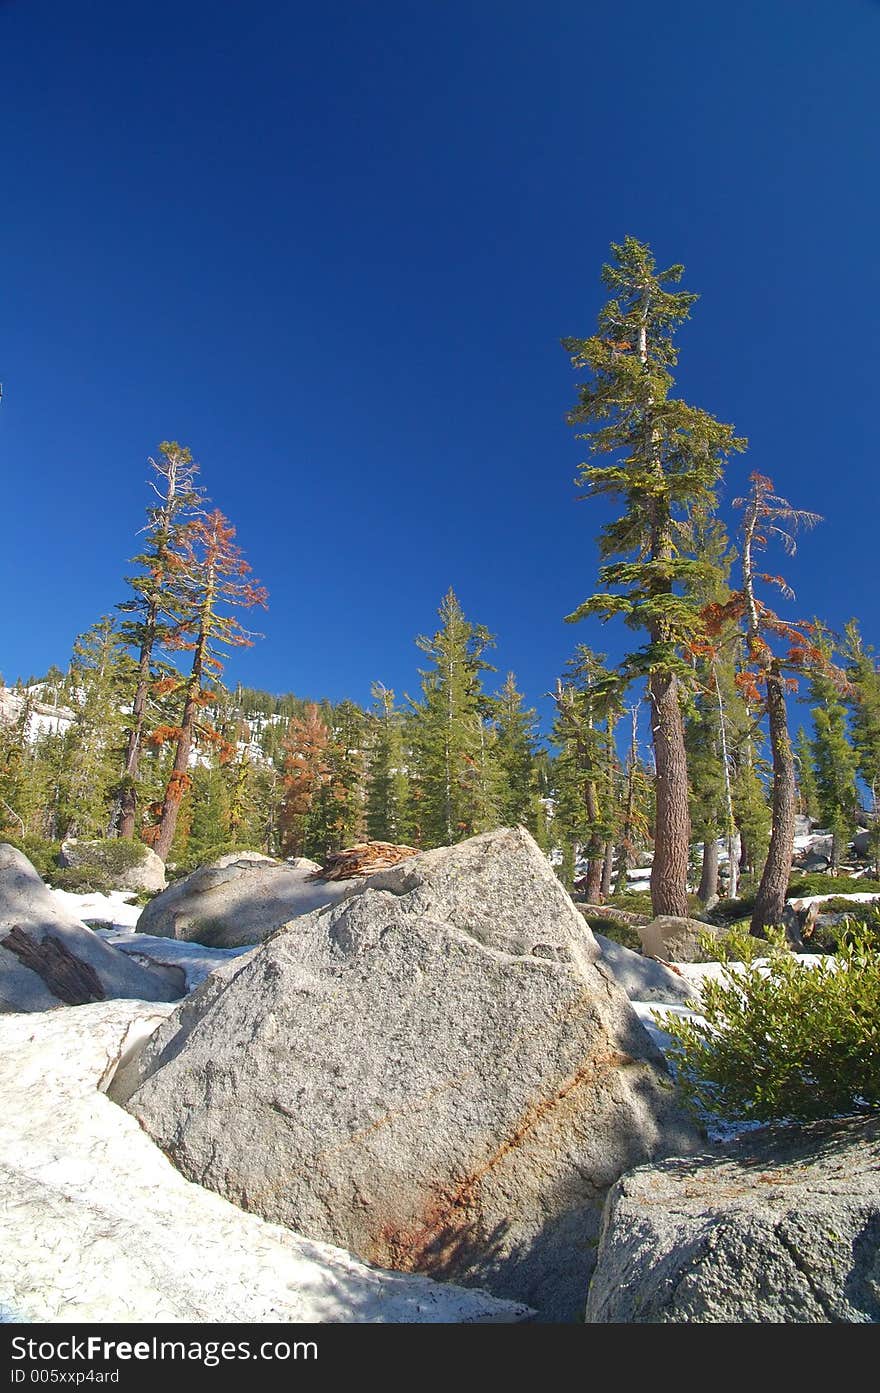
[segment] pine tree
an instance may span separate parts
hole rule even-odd
[[[183,854],[187,863],[195,866],[204,864],[221,855],[231,847],[233,840],[230,829],[230,807],[228,790],[221,767],[199,765],[193,768],[189,802],[188,833]]]
[[[819,798],[813,766],[813,753],[808,735],[804,727],[799,727],[794,744],[794,755],[796,774],[796,781],[799,809],[801,814],[815,821],[819,819]]]
[[[409,788],[403,714],[396,709],[394,691],[376,682],[371,689],[376,708],[373,724],[373,738],[370,756],[366,805],[366,824],[369,837],[374,840],[402,843],[411,834],[409,819]]]
[[[613,810],[601,795],[607,788],[609,733],[600,724],[616,706],[619,688],[612,675],[604,666],[605,656],[597,654],[584,645],[578,645],[574,657],[568,662],[566,680],[558,679],[555,693],[556,715],[551,738],[560,750],[555,765],[556,827],[575,850],[582,848],[587,860],[586,894],[589,904],[600,901],[606,843],[613,835]]]
[[[227,759],[234,751],[200,715],[216,694],[214,683],[219,680],[229,648],[252,645],[253,636],[229,610],[266,606],[267,591],[250,578],[250,567],[234,541],[235,529],[218,509],[189,523],[182,534],[177,555],[177,571],[181,581],[181,608],[175,630],[167,641],[168,646],[193,653],[191,670],[185,678],[167,680],[183,704],[179,724],[153,731],[152,743],[175,742],[175,754],[153,838],[154,851],[166,860],[174,835],[180,800],[190,782],[189,765],[194,742],[199,739]]]
[[[308,838],[309,854],[313,853],[323,859],[328,853],[361,840],[364,817],[364,753],[365,721],[363,712],[351,701],[343,701],[335,710],[325,751],[326,775],[319,783],[315,791],[310,812]]]
[[[499,823],[504,826],[525,826],[535,836],[540,820],[540,806],[535,773],[536,733],[536,714],[534,710],[524,708],[522,694],[517,690],[515,674],[510,671],[501,690],[491,704],[496,734],[494,756],[498,771],[498,789],[497,802]]]
[[[420,636],[416,642],[433,664],[422,672],[422,700],[414,706],[414,735],[418,771],[418,815],[424,847],[448,845],[498,825],[496,793],[490,756],[491,738],[484,719],[485,699],[479,674],[492,668],[481,656],[494,641],[484,626],[470,624],[451,588],[438,609],[442,627],[430,638]]]
[[[331,768],[328,756],[331,733],[316,703],[308,703],[303,716],[290,718],[284,743],[284,762],[280,816],[280,844],[283,855],[295,857],[306,855],[306,848],[311,849],[310,834],[311,830],[310,817],[316,799],[321,789],[330,780]]]
[[[756,554],[767,547],[770,537],[778,539],[790,555],[796,548],[793,532],[799,527],[811,527],[820,520],[819,515],[793,508],[786,498],[774,494],[772,480],[753,471],[748,497],[734,500],[735,506],[743,507],[742,587],[726,604],[716,606],[709,627],[715,633],[732,620],[743,619],[749,668],[740,675],[740,682],[749,699],[758,702],[763,695],[768,720],[773,768],[771,837],[751,919],[751,934],[763,937],[768,926],[781,924],[792,860],[796,790],[794,765],[785,699],[792,682],[784,674],[823,664],[823,657],[809,635],[812,626],[788,624],[756,596],[756,581],[774,584],[789,598],[793,593],[782,577],[757,571]],[[774,648],[774,643],[788,646],[783,655]]]
[[[138,653],[137,672],[131,706],[122,777],[118,790],[114,821],[118,821],[118,836],[129,839],[134,836],[137,820],[139,769],[149,693],[153,679],[167,674],[167,664],[157,673],[155,659],[158,646],[169,637],[178,618],[177,580],[183,527],[200,510],[204,496],[194,485],[199,466],[193,462],[190,451],[176,442],[164,442],[159,445],[159,459],[149,459],[155,478],[149,482],[159,501],[147,510],[146,547],[134,560],[141,568],[140,574],[127,579],[135,596],[118,607],[131,617],[121,625],[124,641]]]
[[[815,621],[812,627],[815,645],[823,657],[822,665],[812,674],[809,689],[811,701],[818,703],[812,710],[815,737],[811,743],[814,779],[822,823],[829,828],[832,834],[831,868],[834,873],[838,869],[842,850],[850,835],[855,819],[857,807],[856,779],[857,757],[848,737],[846,708],[842,698],[840,682],[834,680],[832,637],[819,622]]]
[[[68,682],[67,699],[74,708],[75,718],[65,740],[64,759],[59,798],[61,831],[64,837],[98,838],[107,834],[110,816],[111,792],[117,773],[124,728],[123,705],[130,688],[133,667],[112,617],[105,616],[75,640]]]
[[[600,313],[596,336],[562,341],[576,370],[588,369],[590,380],[579,388],[579,402],[568,418],[574,426],[593,426],[587,435],[593,459],[612,458],[611,464],[584,463],[579,478],[589,495],[619,498],[624,508],[600,535],[600,592],[584,602],[568,618],[621,616],[630,628],[647,630],[647,644],[628,657],[623,667],[627,678],[647,677],[656,773],[657,809],[651,887],[655,914],[687,915],[688,854],[690,833],[687,775],[680,688],[689,671],[681,647],[700,630],[699,608],[692,595],[682,593],[703,563],[682,549],[680,523],[690,509],[711,507],[726,456],[745,446],[728,425],[670,395],[677,356],[672,340],[675,330],[688,316],[696,295],[665,289],[678,284],[684,269],[677,265],[658,273],[649,247],[630,237],[612,247],[615,264],[603,267],[602,278],[614,296]]]
[[[871,820],[873,852],[876,868],[880,875],[880,673],[872,649],[864,644],[856,621],[852,619],[846,628],[846,673],[849,684],[852,740],[856,756],[858,773],[865,786],[868,796],[867,807]]]

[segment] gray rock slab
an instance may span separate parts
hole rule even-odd
[[[345,900],[284,926],[223,980],[213,978],[162,1027],[141,1071],[147,1076],[126,1104],[183,1173],[250,1210],[379,1264],[473,1284],[537,1308],[549,1319],[571,1319],[582,1313],[604,1194],[620,1173],[640,1160],[695,1146],[697,1134],[682,1115],[660,1051],[652,1044],[622,990],[596,964],[600,953],[592,934],[528,833],[518,829],[486,834],[451,848],[425,853],[371,877]]]
[[[234,948],[258,943],[289,921],[345,897],[353,889],[353,882],[333,883],[311,880],[311,869],[251,856],[232,859],[223,856],[217,863],[201,868],[173,884],[146,905],[138,921],[137,932],[151,935],[193,941],[215,948]]]
[[[43,881],[23,853],[7,844],[0,845],[0,1010],[33,1012],[62,1004],[61,999],[50,991],[37,972],[24,965],[16,955],[1,947],[13,929],[21,930],[35,945],[42,945],[47,938],[61,944],[64,950],[95,973],[106,998],[136,998],[148,1001],[174,1001],[182,994],[164,972],[136,962],[111,946],[71,914]]]
[[[587,1322],[690,1323],[875,1323],[880,1321],[880,1119],[763,1130],[745,1137],[722,1152],[642,1166],[621,1178],[609,1194],[598,1259],[587,1302]]]
[[[600,967],[609,972],[631,1001],[674,1003],[691,1003],[699,1000],[699,993],[689,981],[653,958],[643,956],[593,930],[594,936],[601,950]]]

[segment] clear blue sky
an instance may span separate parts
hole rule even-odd
[[[880,645],[877,598],[880,335],[880,5],[874,0],[775,0],[594,3],[590,0],[339,0],[328,4],[88,0],[0,0],[0,102],[3,160],[0,454],[3,470],[1,671],[10,679],[66,662],[74,635],[118,602],[147,501],[147,457],[165,437],[190,445],[211,496],[238,527],[238,540],[271,595],[264,640],[236,658],[229,675],[251,685],[367,702],[372,679],[416,693],[416,633],[433,631],[440,596],[453,584],[469,617],[498,634],[499,679],[509,667],[539,705],[577,640],[619,655],[625,633],[562,620],[594,586],[600,505],[577,500],[573,480],[582,450],[564,421],[576,380],[558,339],[592,332],[603,295],[598,275],[610,242],[631,234],[651,243],[660,263],[685,262],[685,285],[702,295],[680,341],[679,394],[736,425],[752,444],[730,473],[728,504],[754,467],[773,476],[780,493],[827,518],[786,569],[799,594],[789,613],[818,614],[837,627],[856,612],[868,640]]]

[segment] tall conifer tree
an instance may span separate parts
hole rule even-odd
[[[693,508],[710,508],[726,457],[746,443],[734,436],[732,427],[670,395],[677,356],[672,335],[690,313],[696,295],[667,288],[678,285],[684,270],[678,264],[658,273],[650,248],[630,236],[621,244],[612,244],[613,264],[604,266],[601,277],[613,296],[599,314],[598,332],[590,338],[562,340],[575,368],[589,372],[569,419],[589,439],[592,461],[581,465],[580,482],[590,496],[608,496],[621,502],[621,513],[603,528],[600,538],[600,592],[586,600],[568,618],[621,616],[630,628],[647,630],[647,642],[623,664],[628,677],[647,677],[656,770],[656,824],[651,886],[653,908],[656,914],[686,915],[690,828],[686,758],[680,688],[689,671],[681,648],[700,628],[699,605],[685,590],[702,562],[683,549],[680,523]]]
[[[120,627],[126,643],[138,653],[137,670],[129,717],[122,779],[118,788],[114,819],[120,837],[130,839],[136,834],[139,769],[150,688],[156,674],[156,650],[169,637],[179,616],[178,570],[182,529],[200,510],[204,496],[194,483],[199,469],[187,448],[166,440],[159,445],[158,458],[149,460],[155,477],[149,483],[159,501],[148,508],[145,547],[134,560],[141,568],[139,575],[127,579],[135,595],[118,607],[129,617]]]

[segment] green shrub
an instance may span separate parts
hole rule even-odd
[[[850,937],[855,932],[861,931],[868,934],[875,943],[880,945],[880,905],[873,903],[854,903],[842,898],[833,898],[820,905],[820,915],[843,915],[833,924],[816,923],[804,929],[803,936],[808,952],[833,953],[837,951],[841,941]]]
[[[737,898],[719,900],[706,917],[710,922],[721,927],[738,923],[744,920],[749,920],[754,909],[755,893]]]
[[[141,865],[146,858],[147,848],[143,843],[133,840],[115,838],[96,842],[78,843],[74,850],[79,865],[93,867],[112,878],[117,878]]]
[[[113,878],[106,872],[96,865],[77,865],[79,866],[52,869],[48,878],[54,888],[75,893],[98,893],[109,894],[114,888]]]
[[[854,878],[846,876],[835,876],[819,873],[813,873],[790,880],[788,888],[788,898],[799,898],[820,895],[880,892],[880,882],[863,878]]]
[[[781,947],[781,938],[775,934],[767,967],[725,965],[720,981],[704,983],[701,1009],[703,1021],[667,1018],[661,1023],[673,1040],[669,1052],[687,1101],[696,1109],[734,1121],[810,1121],[844,1114],[873,1111],[880,1107],[880,949],[876,939],[856,929],[841,942],[837,958],[809,966]]]
[[[41,877],[45,879],[57,870],[58,857],[60,852],[60,842],[48,840],[31,834],[27,834],[21,838],[8,837],[7,842],[22,852],[30,861]]]
[[[194,857],[186,857],[172,867],[166,867],[166,872],[169,882],[182,878],[202,866],[208,865],[223,856],[242,854],[246,852],[266,855],[264,851],[249,845],[232,845],[221,843],[200,852]]]
[[[584,916],[591,929],[595,932],[603,935],[629,949],[638,953],[642,952],[641,940],[636,929],[622,920],[608,919],[598,916]]]

